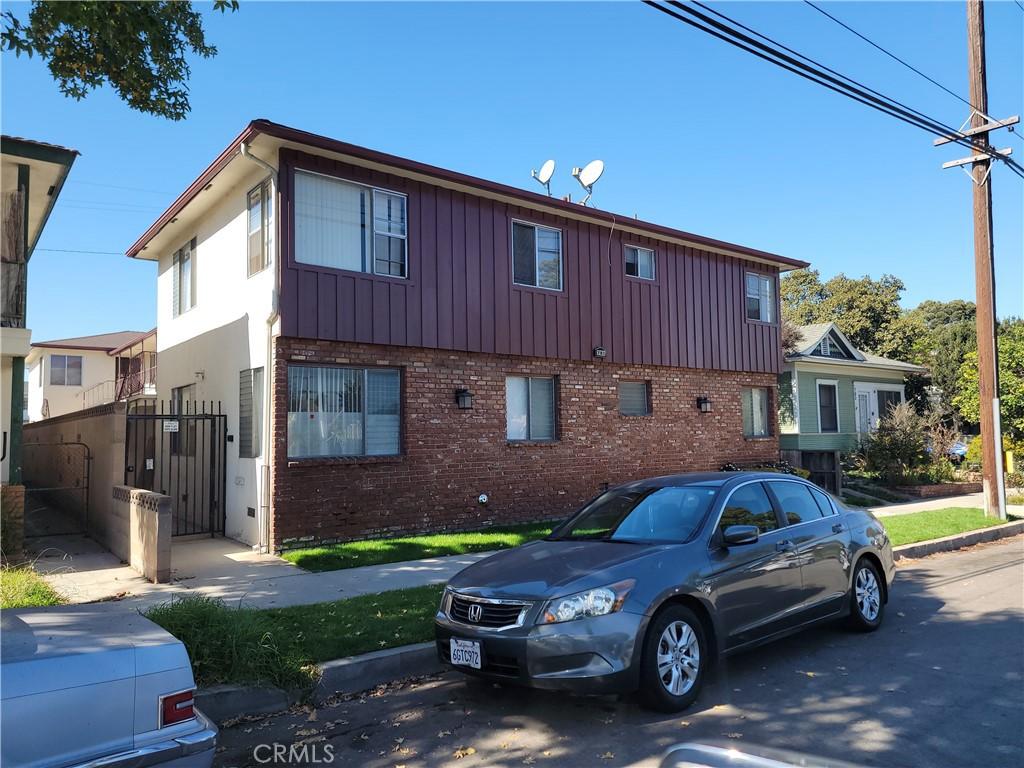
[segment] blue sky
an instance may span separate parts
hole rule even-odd
[[[77,102],[61,96],[42,62],[2,54],[2,132],[71,146],[82,153],[32,260],[28,318],[36,340],[125,329],[147,329],[155,325],[155,266],[116,255],[60,252],[56,249],[121,253],[253,117],[263,117],[366,146],[522,187],[536,188],[528,172],[550,156],[558,162],[552,190],[580,194],[568,170],[599,156],[608,164],[593,200],[598,207],[810,261],[826,276],[894,273],[906,283],[905,306],[929,299],[973,298],[971,183],[959,170],[940,170],[940,163],[965,154],[961,147],[933,148],[928,135],[764,63],[638,3],[550,4],[243,3],[237,14],[206,14],[208,39],[221,49],[217,58],[192,61],[192,116],[177,123],[131,111],[106,87]],[[952,126],[966,118],[965,105],[896,64],[800,2],[766,3],[714,3],[736,19]],[[832,13],[962,95],[967,93],[965,13],[963,2],[826,3]],[[1024,314],[1024,181],[997,167],[994,178],[998,314]],[[987,2],[990,112],[1000,118],[1024,110],[1024,13],[1013,2]],[[1024,157],[1024,140],[1003,130],[997,141]],[[12,2],[4,6],[22,17],[29,6]]]

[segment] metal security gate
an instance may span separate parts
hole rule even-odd
[[[216,403],[216,413],[213,403],[186,401],[174,404],[166,413],[163,401],[127,413],[125,448],[125,485],[161,493],[171,498],[173,526],[171,535],[223,534],[225,527],[226,472],[225,468],[227,433],[226,416],[220,413],[220,403]]]

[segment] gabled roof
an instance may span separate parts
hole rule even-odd
[[[33,343],[31,347],[40,348],[58,348],[92,350],[109,352],[117,350],[145,337],[150,332],[136,331],[121,331],[109,333],[37,342]]]
[[[811,360],[817,364],[856,365],[885,368],[915,373],[926,372],[927,368],[911,363],[887,358],[858,350],[833,322],[798,326],[799,339],[796,353],[787,356],[785,361]],[[824,337],[833,332],[852,353],[854,359],[850,360],[821,356],[811,354]]]
[[[806,262],[644,221],[625,215],[619,215],[530,191],[351,144],[262,119],[252,120],[214,161],[125,252],[130,257],[151,259],[158,256],[142,253],[153,241],[157,241],[157,250],[170,245],[160,237],[164,229],[176,225],[180,227],[194,218],[187,211],[195,200],[202,207],[205,199],[202,193],[210,189],[215,179],[224,173],[228,184],[238,182],[229,169],[249,160],[239,160],[242,144],[259,149],[264,159],[276,166],[278,150],[284,147],[324,153],[348,163],[368,167],[485,197],[510,201],[517,205],[679,243],[689,246],[768,264],[784,271],[809,266]]]

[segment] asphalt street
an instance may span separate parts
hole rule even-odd
[[[1017,768],[1024,765],[1024,536],[901,564],[883,627],[868,636],[830,626],[806,632],[723,662],[692,709],[674,717],[641,710],[631,698],[590,698],[466,683],[456,672],[397,684],[370,693],[229,725],[223,729],[217,766],[310,765],[424,768],[428,766],[654,766],[668,746],[684,741],[716,739],[791,749],[872,766]]]

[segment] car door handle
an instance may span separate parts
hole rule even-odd
[[[791,551],[795,549],[793,542],[789,540],[785,540],[777,542],[776,547],[777,551],[783,552],[784,551]]]
[[[843,532],[844,528],[842,524],[836,524],[832,525],[832,532],[837,534]]]

